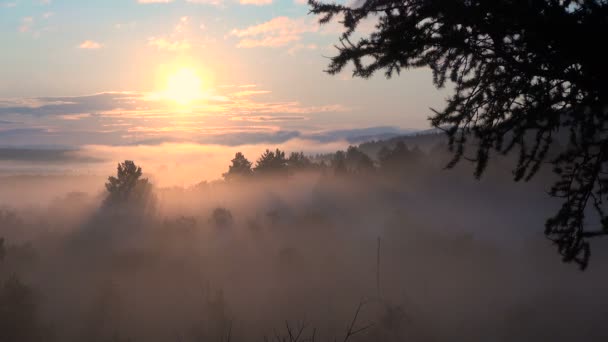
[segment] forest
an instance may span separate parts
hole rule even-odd
[[[462,163],[450,170],[444,169],[451,157],[445,137],[431,133],[363,143],[331,154],[308,154],[271,148],[254,160],[239,152],[227,164],[221,180],[203,181],[191,186],[156,187],[144,165],[128,160],[119,163],[115,172],[108,170],[106,181],[77,190],[61,186],[52,201],[31,205],[0,204],[0,341],[389,341],[538,341],[605,340],[606,294],[608,251],[599,240],[590,267],[584,272],[560,261],[553,244],[542,233],[543,222],[560,204],[546,199],[544,191],[555,176],[545,170],[529,183],[513,183],[509,156],[496,158],[480,181],[472,178],[473,165]],[[42,199],[42,193],[54,179],[43,179],[36,182]],[[34,177],[4,180],[13,184],[32,182]]]

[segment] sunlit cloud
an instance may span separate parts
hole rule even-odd
[[[175,0],[137,0],[138,3],[143,4],[160,3],[170,3],[174,1]]]
[[[120,23],[114,24],[114,28],[118,30],[124,29],[126,28],[131,29],[136,27],[137,26],[137,22],[133,21],[126,23]]]
[[[174,34],[179,34],[183,33],[188,30],[188,26],[190,22],[190,17],[186,16],[182,16],[177,24],[174,29]]]
[[[88,142],[120,144],[148,141],[191,141],[230,144],[246,143],[250,141],[277,141],[292,138],[301,134],[292,129],[286,130],[285,123],[308,120],[308,115],[316,113],[333,113],[350,110],[346,107],[338,104],[315,106],[306,105],[296,101],[272,101],[256,99],[258,94],[270,94],[265,90],[256,90],[248,85],[244,88],[238,85],[226,89],[228,94],[219,93],[192,103],[187,110],[176,109],[174,104],[152,96],[148,93],[130,92],[113,92],[73,97],[52,97],[28,99],[0,100],[0,117],[7,121],[20,120],[26,118],[30,121],[13,129],[43,129],[29,132],[20,136],[5,131],[0,138],[0,143],[74,144],[78,145]],[[235,89],[244,89],[239,92],[229,91]],[[282,123],[269,126],[268,123]]]
[[[236,121],[259,122],[277,122],[294,121],[298,121],[307,120],[310,118],[303,116],[237,116],[229,118],[232,121]]]
[[[315,50],[317,49],[317,45],[315,44],[296,44],[288,50],[288,54],[293,55],[295,55],[298,51],[303,50]]]
[[[269,21],[243,29],[233,29],[230,34],[241,39],[236,47],[248,48],[257,47],[277,47],[284,46],[292,42],[301,41],[303,33],[318,32],[318,24],[306,18],[293,19],[286,17],[276,17]]]
[[[155,36],[148,38],[148,45],[156,48],[162,51],[177,52],[190,50],[193,46],[193,44],[187,36],[187,34],[190,29],[191,19],[187,16],[182,16],[169,35]]]
[[[259,6],[272,4],[273,1],[271,0],[239,0],[240,4],[247,5],[255,5]]]
[[[64,120],[73,121],[75,121],[90,117],[91,117],[91,114],[89,113],[80,113],[82,114],[78,114],[60,115],[59,117]]]
[[[223,0],[186,0],[188,3],[201,4],[216,6],[220,6],[223,5]]]
[[[34,18],[32,17],[23,17],[21,21],[21,26],[19,27],[19,31],[23,33],[28,32],[30,31],[34,23]]]
[[[237,92],[231,94],[231,96],[238,97],[242,97],[256,95],[266,94],[271,93],[271,91],[265,90],[246,90]]]
[[[156,48],[159,50],[169,51],[173,52],[180,51],[185,51],[191,49],[192,45],[187,39],[177,40],[173,40],[168,37],[150,37],[148,40],[148,45]]]
[[[102,44],[99,43],[91,40],[86,40],[80,44],[79,47],[81,49],[98,49],[102,48]]]

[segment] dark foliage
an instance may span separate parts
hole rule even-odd
[[[213,210],[211,217],[211,221],[218,227],[219,227],[223,228],[232,226],[233,222],[234,222],[232,214],[228,209],[222,208],[217,208]]]
[[[409,163],[413,164],[414,160],[414,153],[406,146],[404,142],[400,141],[395,146],[393,149],[383,146],[378,153],[378,159],[381,167],[389,170],[400,171],[406,171]]]
[[[236,152],[234,159],[231,160],[231,164],[228,171],[222,175],[226,181],[229,181],[241,179],[245,179],[251,176],[253,172],[252,169],[252,163],[240,152]]]
[[[40,340],[40,327],[38,316],[36,300],[33,291],[27,286],[15,275],[11,275],[4,282],[0,282],[0,341],[4,342],[19,341],[27,342]],[[5,256],[5,250],[4,239],[0,237],[0,262],[2,262]]]
[[[372,159],[367,155],[354,146],[349,146],[346,152],[346,165],[348,170],[353,173],[368,173],[374,171],[374,163]]]
[[[287,161],[287,166],[290,172],[294,172],[306,170],[311,169],[314,165],[308,157],[302,152],[292,152],[289,157]]]
[[[0,260],[1,262],[4,258],[6,254],[4,243],[4,238],[0,238]]]
[[[287,175],[287,160],[285,156],[285,152],[278,149],[275,151],[271,151],[267,149],[263,155],[257,160],[256,167],[254,168],[254,172],[261,175],[271,175],[276,176]]]
[[[364,0],[352,6],[309,0],[312,13],[319,15],[321,24],[340,17],[344,28],[337,55],[332,58],[327,71],[335,75],[352,61],[355,76],[366,78],[383,69],[388,78],[404,69],[415,67],[429,67],[433,72],[433,83],[442,88],[449,82],[456,90],[443,110],[435,111],[430,119],[433,126],[446,131],[454,158],[447,166],[451,167],[464,157],[476,163],[475,177],[481,177],[492,153],[506,154],[517,150],[519,157],[513,172],[515,181],[531,179],[545,162],[551,163],[559,179],[550,190],[551,196],[563,198],[563,205],[555,216],[547,220],[545,233],[556,243],[565,262],[575,262],[585,269],[591,252],[588,238],[608,234],[608,219],[605,214],[608,149],[608,72],[605,55],[598,50],[598,38],[608,35],[608,2],[601,0],[578,1],[564,0],[457,0],[451,1],[429,0]],[[376,22],[375,31],[355,39],[357,28],[365,19]],[[590,214],[589,208],[593,208],[601,226],[593,231],[585,218]],[[566,148],[552,151],[556,141],[561,139]],[[469,142],[473,144],[474,156],[467,156]]]
[[[337,151],[334,156],[331,163],[335,175],[339,176],[342,175],[347,174],[348,172],[346,165],[346,154],[342,151]]]
[[[142,204],[150,198],[152,187],[147,178],[142,178],[142,169],[136,165],[133,161],[126,160],[125,162],[118,164],[116,177],[110,176],[107,183],[105,185],[108,192],[108,196],[105,202],[106,205],[131,204]]]

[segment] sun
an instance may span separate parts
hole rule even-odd
[[[201,78],[195,70],[190,68],[181,68],[168,76],[167,79],[166,89],[164,95],[166,98],[174,101],[181,105],[186,105],[202,98],[204,94],[203,91],[203,82]]]

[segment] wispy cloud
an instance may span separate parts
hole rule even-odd
[[[307,121],[312,114],[339,112],[349,109],[341,105],[333,104],[314,106],[306,105],[296,101],[271,101],[253,95],[271,93],[264,90],[257,90],[236,85],[229,88],[223,88],[228,94],[218,94],[200,102],[192,103],[190,108],[181,111],[170,101],[152,98],[148,93],[130,92],[114,92],[72,97],[50,97],[26,99],[0,100],[0,116],[10,131],[0,129],[0,144],[61,144],[65,145],[90,143],[109,144],[124,144],[146,141],[185,141],[236,144],[258,141],[284,141],[301,135],[296,131],[297,122]]]
[[[185,0],[189,3],[200,4],[216,6],[222,6],[223,4],[223,0]]]
[[[304,33],[314,32],[318,32],[318,24],[306,18],[302,18],[294,19],[282,16],[274,18],[269,21],[243,29],[235,29],[231,31],[231,35],[235,36],[241,39],[237,46],[239,47],[248,48],[264,46],[265,47],[277,47],[284,46],[292,42],[301,40]]]
[[[98,49],[102,48],[102,44],[99,43],[91,40],[84,40],[78,47],[81,49]]]
[[[288,54],[293,55],[295,55],[297,51],[304,50],[315,50],[317,49],[317,45],[315,44],[296,44],[288,50]]]
[[[192,47],[190,43],[187,39],[177,40],[173,40],[169,37],[150,37],[148,40],[148,45],[155,47],[159,50],[169,51],[173,52],[178,51],[183,51],[188,50]]]
[[[237,121],[260,122],[277,122],[294,121],[298,121],[307,120],[310,118],[303,116],[237,116],[229,118],[232,121]]]
[[[173,0],[137,0],[138,3],[143,4],[160,3],[169,3],[175,1]]]
[[[182,16],[169,35],[155,36],[148,38],[148,45],[156,48],[159,50],[173,52],[186,51],[191,49],[193,44],[188,37],[191,21],[189,16]]]
[[[21,24],[19,27],[19,31],[23,33],[28,32],[30,31],[34,23],[34,18],[32,17],[25,17],[21,19]]]
[[[30,35],[35,38],[39,38],[43,33],[51,30],[53,28],[46,26],[44,22],[48,22],[48,19],[55,14],[52,12],[47,12],[38,16],[43,20],[36,20],[33,16],[23,17],[19,26],[18,31],[25,34],[26,33]]]
[[[259,6],[272,4],[273,0],[239,0],[240,4],[247,5],[255,5]]]
[[[243,91],[239,91],[231,94],[231,96],[238,97],[242,97],[256,95],[266,94],[271,93],[271,91],[265,90],[245,90]]]

